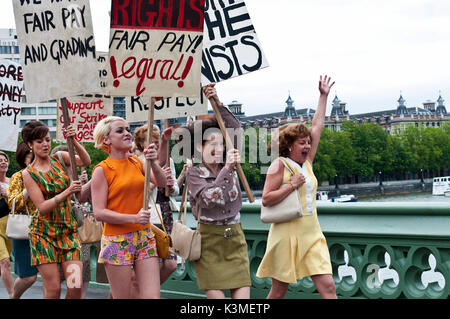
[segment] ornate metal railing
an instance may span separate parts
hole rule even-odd
[[[318,208],[319,220],[329,247],[337,293],[340,298],[448,298],[450,293],[450,205],[443,203],[409,203],[399,202],[379,203],[319,203]],[[272,284],[269,278],[262,279],[254,276],[265,251],[269,225],[261,223],[259,218],[260,208],[259,204],[244,204],[241,213],[241,219],[247,240],[252,283],[251,298],[266,298]],[[192,262],[186,262],[184,268],[179,265],[177,270],[162,287],[162,295],[167,297],[186,298],[203,298],[205,293],[197,288],[194,268]],[[286,298],[320,298],[312,281],[309,277],[290,285]],[[194,219],[189,215],[188,224],[195,227]]]

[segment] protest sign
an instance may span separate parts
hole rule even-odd
[[[175,118],[193,116],[207,114],[208,112],[208,107],[207,100],[200,88],[199,95],[200,93],[200,98],[189,98],[185,97],[169,98],[164,98],[155,102],[154,107],[154,119],[157,120]],[[148,109],[149,102],[147,97],[138,97],[134,96],[125,98],[126,104],[126,118],[128,122],[145,121],[147,118]]]
[[[111,11],[111,25],[109,51],[110,70],[107,83],[110,95],[119,96],[131,96],[198,97],[198,85],[201,79],[201,67],[203,28],[203,14],[204,0],[176,1],[169,0],[151,1],[130,1],[112,0]]]
[[[97,54],[98,70],[99,74],[98,75],[100,83],[99,82],[99,87],[100,87],[99,91],[94,93],[99,93],[104,95],[108,95],[107,92],[107,75],[109,70],[108,57],[108,53],[106,52],[99,52],[98,50]]]
[[[97,123],[104,118],[113,114],[113,98],[99,95],[97,96],[79,96],[67,98],[67,106],[70,123],[73,126],[77,133],[75,139],[79,142],[93,142],[93,132]],[[59,99],[58,101],[57,122],[56,140],[61,141],[65,141],[66,137],[63,135],[64,121],[62,113],[62,106]]]
[[[202,65],[202,79],[201,81],[203,85],[214,82],[219,82],[267,67],[268,64],[249,15],[244,0],[205,0],[205,18]]]
[[[23,79],[22,68],[19,64],[9,60],[0,59],[0,125],[2,132],[0,135],[0,149],[6,151],[16,151],[19,129],[21,108],[21,104],[23,93]]]
[[[98,74],[96,70],[97,62],[89,0],[14,0],[13,3],[18,39],[19,50],[24,73],[27,101],[31,103],[41,102],[58,98],[96,92],[98,88]]]

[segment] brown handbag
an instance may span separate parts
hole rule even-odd
[[[157,252],[159,257],[164,259],[168,257],[170,253],[170,249],[173,245],[172,240],[170,236],[167,232],[165,227],[160,213],[153,199],[153,197],[150,197],[156,210],[162,226],[164,230],[165,231],[162,230],[158,227],[152,224],[151,223],[151,228],[154,234],[156,241]]]
[[[96,220],[93,213],[85,213],[83,219],[83,225],[78,228],[80,239],[83,244],[89,243],[93,243],[101,241],[101,237],[103,232],[103,223]]]

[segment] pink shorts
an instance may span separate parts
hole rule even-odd
[[[101,243],[101,249],[98,261],[100,263],[105,263],[117,265],[133,265],[137,261],[153,257],[157,257],[156,240],[150,228],[146,229],[119,235],[109,236],[102,236]]]

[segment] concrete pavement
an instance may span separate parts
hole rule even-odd
[[[21,299],[43,299],[42,283],[39,279],[23,294]],[[109,291],[108,289],[92,287],[89,287],[86,295],[85,299],[107,299]],[[4,286],[2,279],[0,277],[0,299],[9,299],[8,294]],[[64,282],[61,287],[61,299],[65,298],[66,290],[66,286]]]

